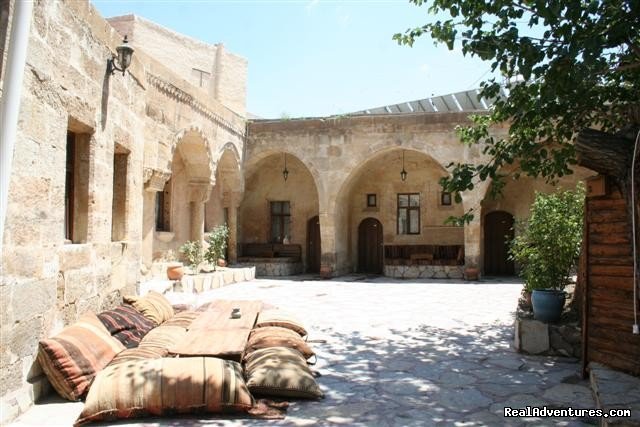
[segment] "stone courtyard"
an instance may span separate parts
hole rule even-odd
[[[310,331],[309,340],[319,356],[314,369],[320,375],[318,381],[325,394],[323,401],[293,401],[285,419],[278,421],[229,418],[210,418],[150,419],[125,425],[164,426],[189,425],[233,426],[240,425],[291,425],[410,426],[450,425],[469,426],[492,425],[575,425],[596,424],[598,420],[578,419],[503,418],[503,407],[548,406],[555,408],[596,408],[588,382],[578,377],[579,365],[575,359],[521,355],[512,349],[514,312],[522,284],[514,280],[486,280],[479,282],[424,280],[401,281],[387,278],[351,275],[326,281],[304,276],[279,280],[259,279],[198,294],[198,304],[217,298],[258,299],[285,308],[303,319]],[[81,410],[83,404],[49,400],[30,409],[13,425],[71,425]],[[174,301],[185,300],[185,294],[173,294]]]

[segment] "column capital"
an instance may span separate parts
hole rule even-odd
[[[212,184],[209,182],[190,181],[188,185],[189,185],[189,201],[194,202],[200,202],[204,203],[208,201],[212,188]]]
[[[143,175],[144,187],[145,191],[156,192],[163,191],[165,185],[168,180],[171,176],[171,171],[145,167],[143,170]]]

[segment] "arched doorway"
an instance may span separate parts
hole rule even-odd
[[[383,228],[381,223],[375,218],[366,218],[360,224],[358,228],[358,270],[363,273],[372,274],[381,274],[383,267]]]
[[[310,273],[320,273],[321,248],[321,241],[319,217],[316,215],[308,221],[307,226],[307,271]]]
[[[504,211],[495,211],[487,214],[484,221],[484,274],[501,276],[510,275],[514,275],[514,262],[508,259],[509,251],[508,241],[512,240],[514,236],[513,229],[514,219],[512,215]]]

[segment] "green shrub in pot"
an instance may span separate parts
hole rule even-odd
[[[516,227],[516,236],[511,243],[510,256],[520,266],[519,273],[525,282],[525,289],[531,291],[535,318],[546,321],[554,321],[559,318],[564,304],[564,288],[569,284],[580,253],[583,231],[583,219],[585,191],[583,185],[579,184],[575,190],[558,191],[550,194],[536,193],[535,200],[531,208],[529,218],[525,221],[518,221]],[[559,312],[548,314],[544,308],[536,310],[536,300],[542,298],[553,301],[556,310],[559,305]]]

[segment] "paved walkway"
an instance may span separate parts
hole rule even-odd
[[[546,405],[554,407],[596,408],[587,382],[577,378],[579,364],[562,358],[524,356],[511,350],[513,314],[522,285],[516,282],[492,281],[473,283],[428,280],[404,281],[380,278],[349,277],[330,281],[296,280],[259,280],[230,286],[199,296],[204,300],[219,298],[261,299],[291,311],[304,320],[310,331],[310,340],[327,340],[313,345],[320,358],[315,368],[322,375],[318,380],[326,395],[325,400],[293,402],[285,420],[221,419],[152,419],[136,425],[155,426],[199,425],[216,426],[305,426],[328,425],[370,426],[416,426],[449,425],[463,426],[498,425],[559,425],[576,426],[594,420],[525,418],[507,419],[502,416],[504,406],[517,408]],[[19,420],[21,425],[42,425],[63,424],[74,419],[81,407],[75,403],[58,406],[38,405]]]

